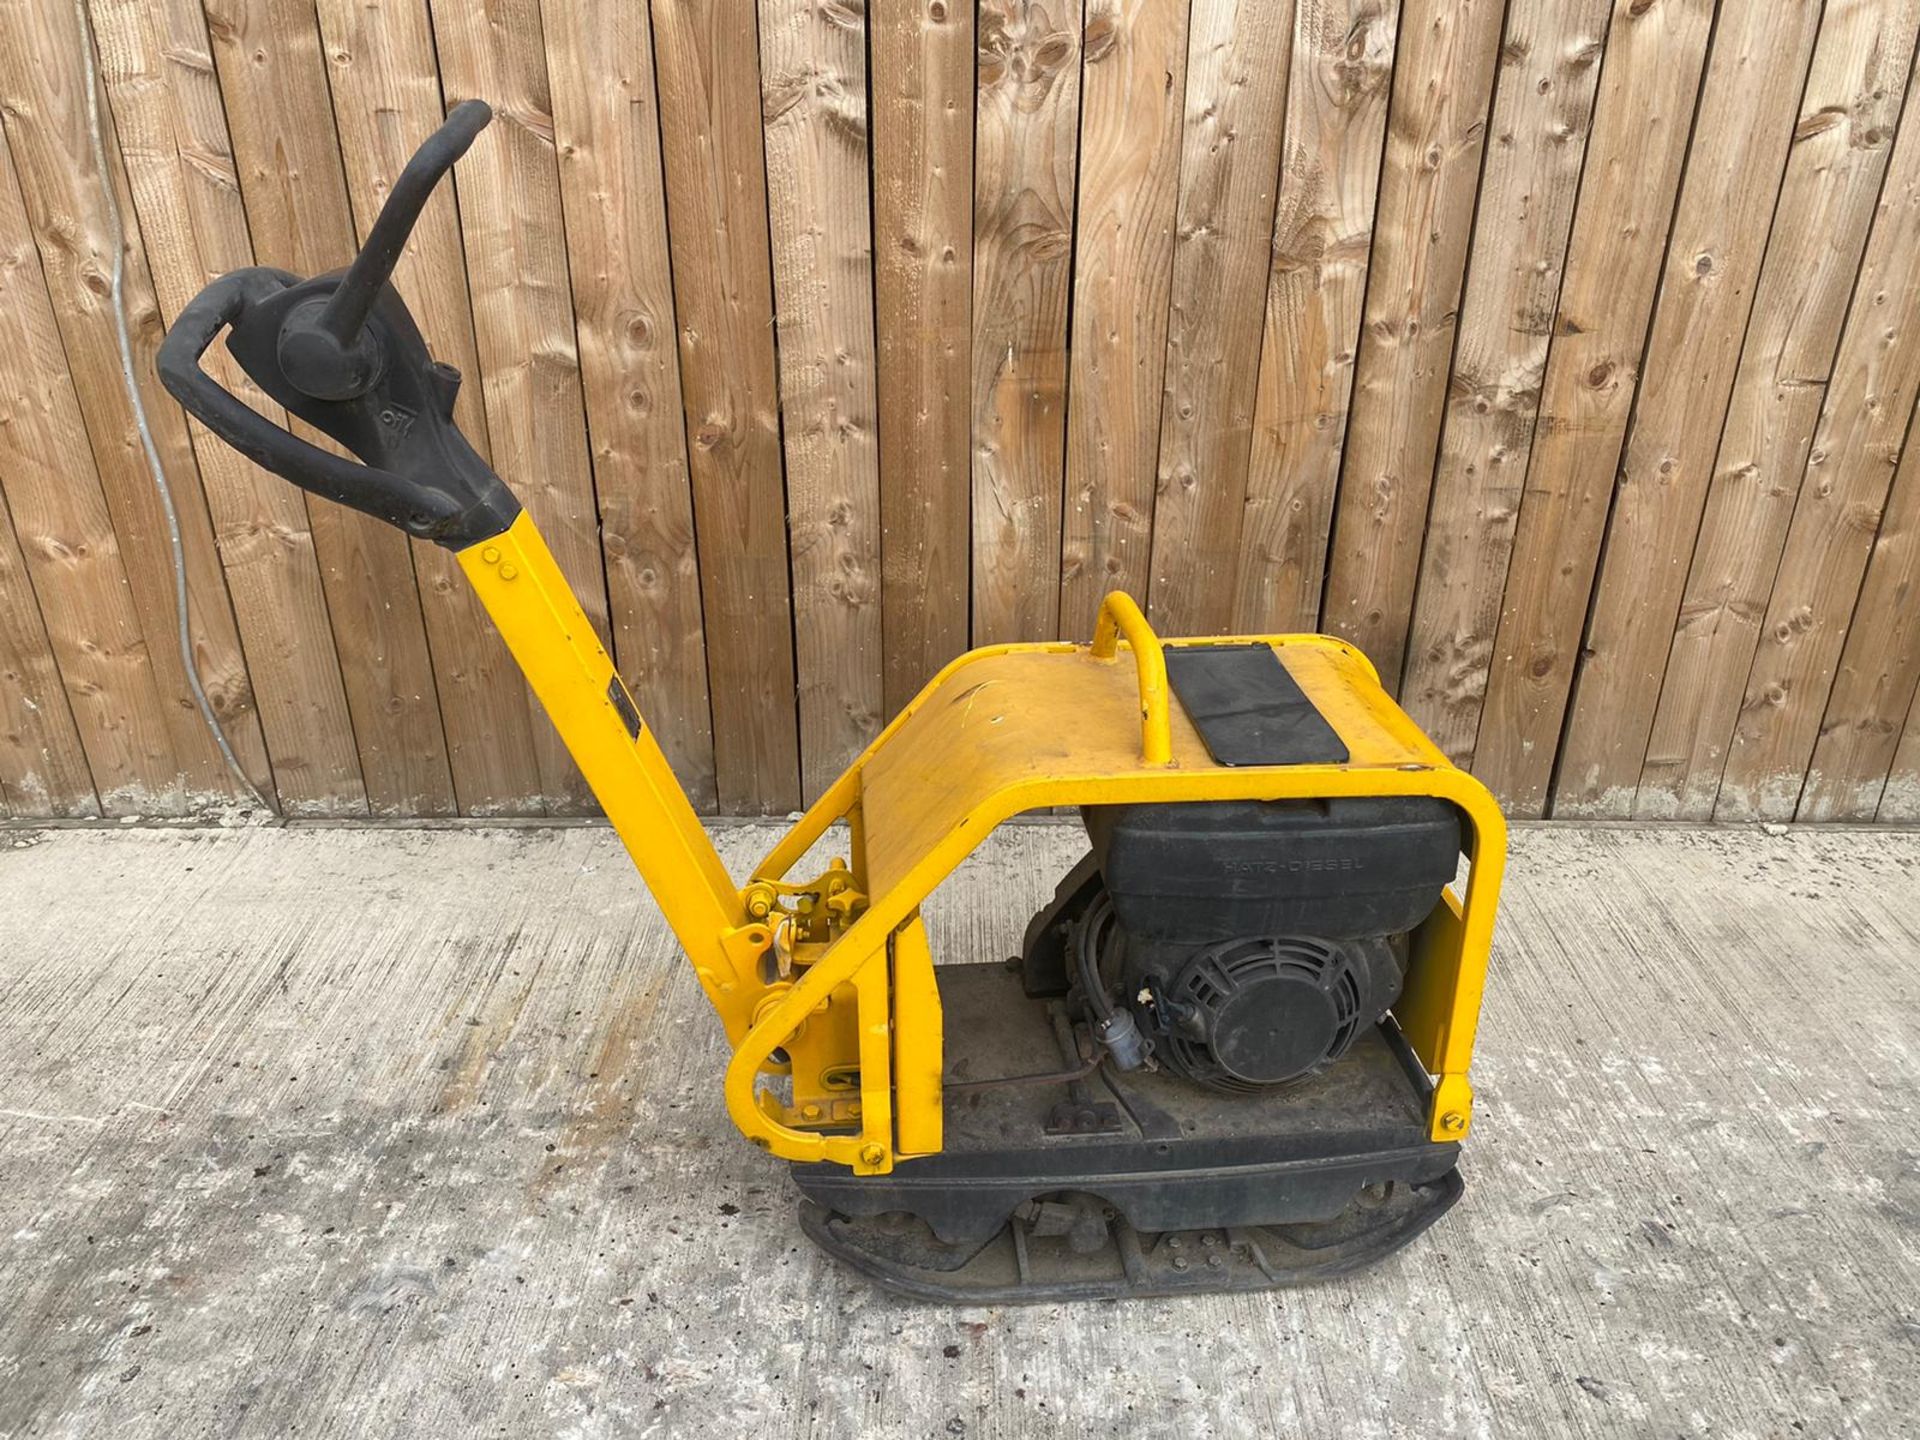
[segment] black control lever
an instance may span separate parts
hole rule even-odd
[[[346,269],[306,280],[266,266],[238,270],[216,280],[184,308],[160,347],[156,368],[167,391],[215,434],[257,463],[305,489],[457,550],[503,532],[519,514],[519,502],[459,433],[452,412],[461,377],[453,367],[435,361],[389,277],[432,190],[492,118],[484,101],[462,103],[420,148],[397,179],[362,248]],[[261,416],[213,379],[199,364],[204,352],[223,329],[233,358],[266,395],[367,462],[359,465],[320,449]]]

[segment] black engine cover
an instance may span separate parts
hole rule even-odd
[[[1284,801],[1231,801],[1085,808],[1082,813],[1095,858],[1123,928],[1139,938],[1196,944],[1254,935],[1311,935],[1335,940],[1406,932],[1426,918],[1458,868],[1461,834],[1458,812],[1447,802],[1425,796]]]

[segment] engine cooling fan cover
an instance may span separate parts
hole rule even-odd
[[[1173,1064],[1192,1079],[1222,1089],[1245,1092],[1301,1077],[1345,1052],[1365,1014],[1365,978],[1357,970],[1347,945],[1308,937],[1255,937],[1229,941],[1201,949],[1182,967],[1166,993],[1167,1007],[1177,1019],[1165,1041]]]

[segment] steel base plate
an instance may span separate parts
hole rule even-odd
[[[1434,1223],[1461,1195],[1457,1144],[1432,1142],[1426,1131],[1430,1082],[1390,1020],[1363,1032],[1340,1060],[1308,1078],[1250,1095],[1215,1092],[1163,1071],[1100,1071],[1076,1081],[948,1093],[942,1152],[900,1162],[889,1176],[859,1176],[835,1164],[794,1165],[803,1228],[822,1248],[891,1290],[928,1299],[991,1303],[1265,1289],[1346,1273],[1391,1254]],[[998,966],[939,966],[950,1080],[976,1080],[1057,1070],[1067,1064],[1045,1002],[1026,997],[1017,974]],[[1062,1125],[1062,1114],[1086,1117],[1084,1125]]]

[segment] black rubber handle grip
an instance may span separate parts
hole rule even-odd
[[[319,324],[343,343],[350,343],[360,332],[382,287],[386,284],[423,209],[437,185],[490,122],[493,113],[485,101],[473,98],[457,106],[438,130],[419,147],[394,183],[362,246],[319,318]]]
[[[463,105],[421,148],[403,172],[362,253],[349,269],[306,280],[264,266],[236,271],[213,282],[183,309],[158,351],[157,370],[166,389],[216,436],[261,466],[309,491],[456,550],[503,532],[521,512],[517,499],[459,432],[452,416],[461,376],[453,368],[435,361],[388,276],[433,187],[486,124],[492,112],[477,100]],[[200,364],[205,351],[224,330],[233,359],[268,396],[366,462],[359,465],[311,444],[262,416],[224,388]],[[354,329],[342,339],[330,329],[329,315],[351,318]]]
[[[249,307],[284,291],[295,278],[282,272],[256,268],[229,273],[211,284],[185,306],[160,346],[157,367],[165,387],[186,409],[220,439],[252,461],[311,492],[362,511],[379,514],[393,495],[416,488],[398,474],[324,451],[260,414],[221,385],[199,364],[207,348],[222,331],[239,322]],[[458,509],[450,497],[421,494],[424,525],[452,518]]]

